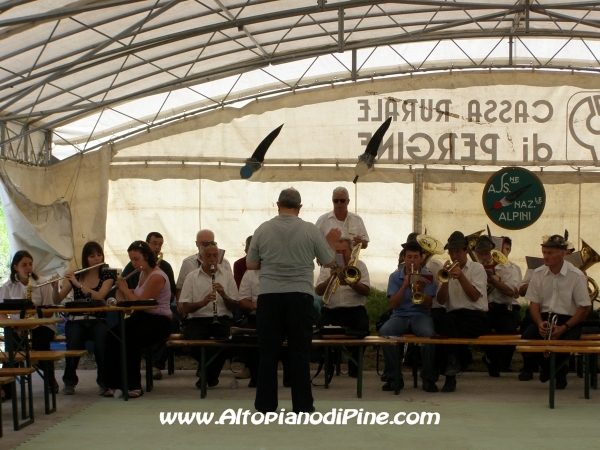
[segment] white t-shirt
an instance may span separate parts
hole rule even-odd
[[[26,299],[27,285],[23,285],[20,281],[12,282],[9,278],[0,289],[0,302],[2,302],[6,299]],[[54,305],[53,298],[53,293],[51,284],[48,284],[39,288],[35,287],[32,290],[32,301],[35,306]],[[31,282],[33,287],[35,286],[47,280],[40,276],[37,281],[32,279]],[[53,331],[57,331],[56,325],[48,325]],[[19,315],[10,315],[11,318],[19,318]]]
[[[506,264],[498,264],[495,268],[495,273],[499,276],[502,283],[513,289],[518,286],[518,281],[516,277],[517,274],[515,270],[510,267]],[[502,293],[497,289],[493,289],[488,295],[488,299],[489,303],[494,303],[503,304],[508,306],[513,304],[514,296],[508,296]]]

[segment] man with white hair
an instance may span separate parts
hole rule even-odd
[[[204,247],[211,245],[217,245],[213,231],[208,229],[204,229],[197,232],[195,244],[198,249],[198,253],[187,257],[183,261],[179,273],[176,285],[177,291],[177,299],[179,300],[184,281],[189,273],[200,268],[202,263],[202,255]],[[218,267],[223,270],[227,270],[233,274],[230,263],[227,259],[223,258],[222,262],[218,264]]]
[[[336,228],[342,230],[342,238],[348,238],[352,240],[353,246],[362,242],[362,249],[366,249],[369,242],[369,237],[362,219],[359,215],[348,211],[349,199],[349,194],[346,188],[342,187],[338,187],[333,190],[332,200],[333,204],[333,210],[323,215],[317,220],[316,225],[325,237],[331,229]]]

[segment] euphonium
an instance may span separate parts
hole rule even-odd
[[[418,305],[422,304],[424,300],[424,294],[423,292],[419,290],[420,286],[421,285],[417,282],[413,283],[411,283],[411,292],[412,290],[411,300],[413,304]],[[414,268],[414,264],[411,264],[411,270],[410,274],[418,274],[420,270],[415,270]]]
[[[590,300],[592,304],[598,297],[599,292],[599,288],[597,282],[592,278],[587,275],[586,270],[596,263],[600,261],[600,255],[590,246],[582,239],[581,258],[582,256],[583,264],[579,268],[586,275],[588,284],[588,291]]]
[[[493,249],[492,251],[491,249],[492,264],[495,268],[498,264],[507,264],[508,262],[508,258],[501,252],[497,250]],[[487,294],[489,295],[495,288],[493,285],[489,284],[487,286]],[[497,275],[499,281],[501,279],[499,275],[495,274]]]
[[[436,279],[441,283],[445,283],[449,282],[451,278],[450,271],[459,263],[458,261],[454,261],[448,268],[443,268],[439,270],[436,274]]]
[[[358,243],[353,249],[347,266],[343,267],[336,276],[332,278],[328,284],[323,297],[324,306],[328,304],[331,297],[337,290],[342,280],[348,285],[352,285],[360,281],[361,277],[361,272],[356,266],[361,248],[362,248],[362,243]]]
[[[435,254],[444,254],[443,246],[445,245],[433,237],[425,234],[420,234],[416,236],[416,240],[418,244],[422,249],[425,254],[420,267],[426,268],[425,267],[431,258]]]
[[[469,255],[474,262],[477,262],[477,259],[475,253],[473,249],[477,241],[477,238],[486,230],[481,230],[479,231],[471,234],[467,236],[466,235],[467,243],[467,250],[469,254]]]

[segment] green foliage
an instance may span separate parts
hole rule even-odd
[[[369,316],[370,328],[371,335],[376,335],[375,324],[379,320],[380,316],[390,308],[390,302],[386,295],[386,292],[371,287],[371,292],[367,299],[366,306],[367,312]]]
[[[4,211],[0,202],[0,279],[3,283],[8,277],[10,273],[10,253],[8,239],[8,235],[5,220]]]

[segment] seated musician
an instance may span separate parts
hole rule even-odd
[[[468,243],[463,233],[458,230],[451,234],[445,247],[449,254],[452,261],[445,261],[444,269],[449,269],[450,281],[442,283],[438,291],[437,296],[439,303],[446,306],[447,312],[442,321],[441,325],[440,334],[452,338],[475,338],[490,331],[489,320],[486,313],[488,309],[487,294],[487,273],[481,264],[468,260]],[[456,356],[459,346],[449,345],[438,346],[440,350],[446,353],[445,383],[441,392],[454,392],[456,388],[456,376],[461,370]],[[458,263],[451,269],[449,267],[455,262]]]
[[[433,276],[429,271],[421,268],[423,252],[420,246],[415,242],[403,244],[405,252],[404,261],[404,267],[390,275],[387,292],[393,312],[389,320],[385,322],[379,331],[379,336],[401,336],[407,333],[412,333],[420,337],[429,337],[435,334],[434,325],[430,313],[432,298],[436,293],[437,288],[432,278],[430,283],[419,281],[411,283],[409,273],[413,272]],[[421,349],[422,365],[421,376],[423,389],[428,392],[438,392],[436,384],[437,378],[434,369],[434,345],[422,345]],[[390,346],[383,346],[383,351],[385,358],[385,369],[384,376],[388,380],[381,388],[385,391],[395,391],[394,376],[397,365],[394,348]],[[422,304],[415,304],[412,300],[414,286],[418,286],[418,292],[424,293]],[[404,384],[401,374],[399,390]]]
[[[566,239],[559,235],[549,236],[542,246],[544,265],[535,269],[527,290],[526,297],[530,302],[530,314],[534,323],[527,327],[522,334],[522,339],[547,339],[551,316],[557,315],[556,323],[552,328],[550,339],[576,340],[580,338],[582,329],[581,323],[586,317],[591,308],[591,304],[587,289],[587,283],[586,276],[578,269],[569,262],[564,260],[568,246]],[[556,376],[556,389],[564,389],[567,385],[568,366],[564,364],[568,358],[569,354],[557,354],[556,361],[558,369]],[[535,358],[540,366],[540,382],[546,382],[549,378],[549,359],[538,353]],[[534,374],[527,374],[531,379]]]
[[[30,299],[35,306],[53,305],[52,290],[50,283],[40,287],[35,286],[45,281],[43,278],[38,276],[33,270],[33,257],[28,251],[20,250],[14,254],[10,267],[10,277],[2,286],[0,290],[0,301],[2,302],[6,299]],[[35,351],[46,351],[50,350],[50,343],[53,339],[57,330],[56,325],[51,325],[47,326],[40,326],[32,329],[31,334],[31,349]],[[4,385],[6,395],[10,396],[10,389],[9,385]],[[58,393],[59,386],[56,380],[54,380],[54,390]],[[7,318],[6,315],[0,314],[0,318]]]
[[[141,366],[142,348],[157,344],[165,340],[170,335],[172,315],[170,308],[171,289],[168,277],[157,265],[155,255],[146,242],[140,241],[134,241],[128,248],[129,257],[133,265],[140,273],[139,285],[133,290],[129,289],[127,281],[122,278],[118,278],[117,283],[118,288],[117,299],[135,302],[141,300],[155,300],[158,304],[155,309],[134,311],[125,321],[128,397],[134,399],[144,394],[141,385]],[[106,359],[106,384],[108,388],[104,395],[106,397],[119,397],[123,394],[122,390],[123,384],[121,369],[121,344],[118,337],[120,333],[118,324],[112,330],[108,337]]]
[[[198,250],[196,254],[186,257],[183,261],[177,278],[176,289],[178,301],[182,290],[183,284],[188,274],[200,268],[202,261],[203,246],[215,244],[215,236],[213,231],[206,229],[197,232],[195,244]],[[222,262],[218,264],[219,268],[233,273],[229,261],[225,258],[223,258]]]
[[[105,359],[106,345],[109,330],[104,314],[70,314],[65,329],[67,350],[84,350],[86,341],[94,341],[94,354],[97,367],[97,377],[96,381],[99,387],[98,394],[103,396],[106,389]],[[115,280],[110,273],[100,266],[75,275],[72,271],[65,274],[65,280],[59,292],[57,282],[52,283],[54,302],[59,303],[73,290],[74,294],[74,300],[85,300],[89,298],[103,301],[113,286]],[[97,242],[87,242],[83,247],[81,260],[83,269],[95,266],[104,262],[103,248]],[[62,392],[66,395],[74,395],[78,379],[76,372],[79,361],[79,357],[74,358],[67,358],[63,378],[64,385]]]
[[[317,323],[317,327],[330,325],[350,328],[349,329],[369,333],[369,317],[365,307],[367,297],[370,293],[370,287],[369,274],[366,266],[363,261],[358,260],[355,265],[361,274],[360,281],[351,285],[349,285],[342,279],[339,287],[329,300],[321,309],[321,315]],[[321,267],[315,290],[316,294],[322,296],[331,280],[337,276],[342,267],[333,269]],[[352,252],[352,241],[348,238],[340,238],[335,245],[336,255],[342,255],[344,266],[348,265]],[[356,378],[358,373],[358,367],[351,359],[348,363],[348,373],[350,377]],[[359,347],[351,347],[351,354],[356,362],[358,359]],[[331,358],[329,363],[334,364]]]
[[[173,314],[173,319],[171,325],[171,333],[178,333],[180,330],[180,316],[177,311],[176,292],[176,284],[172,267],[167,261],[162,258],[161,253],[162,247],[164,243],[164,237],[158,232],[150,232],[146,238],[146,242],[154,253],[158,266],[168,277],[171,290],[171,310]],[[162,379],[162,372],[165,368],[168,357],[168,353],[165,342],[161,342],[152,350],[153,379],[158,380]],[[135,289],[139,282],[140,273],[136,273],[127,278],[127,283],[130,289]],[[130,261],[122,271],[121,275],[124,279],[135,270]]]
[[[185,278],[179,301],[182,312],[188,316],[184,330],[184,339],[193,340],[204,340],[210,337],[221,338],[227,338],[230,333],[230,329],[233,324],[232,319],[232,312],[237,307],[238,299],[238,291],[231,271],[223,269],[217,265],[219,250],[215,241],[201,247],[201,254],[202,262],[200,268],[193,271]],[[219,382],[218,378],[227,357],[226,352],[221,351],[207,367],[207,387],[215,387]],[[193,346],[191,354],[200,364],[201,356],[201,349]],[[207,351],[207,361],[217,352]],[[201,388],[201,378],[196,383],[197,388]]]
[[[487,313],[491,328],[500,334],[515,334],[517,330],[517,324],[512,311],[512,303],[517,283],[513,271],[505,264],[494,264],[491,252],[496,246],[488,236],[479,236],[473,249],[477,257],[478,262],[486,268],[488,287],[488,309]],[[512,355],[514,346],[484,346],[485,354],[482,359],[488,370],[489,375],[493,377],[499,377],[502,361],[506,359],[506,353]]]

